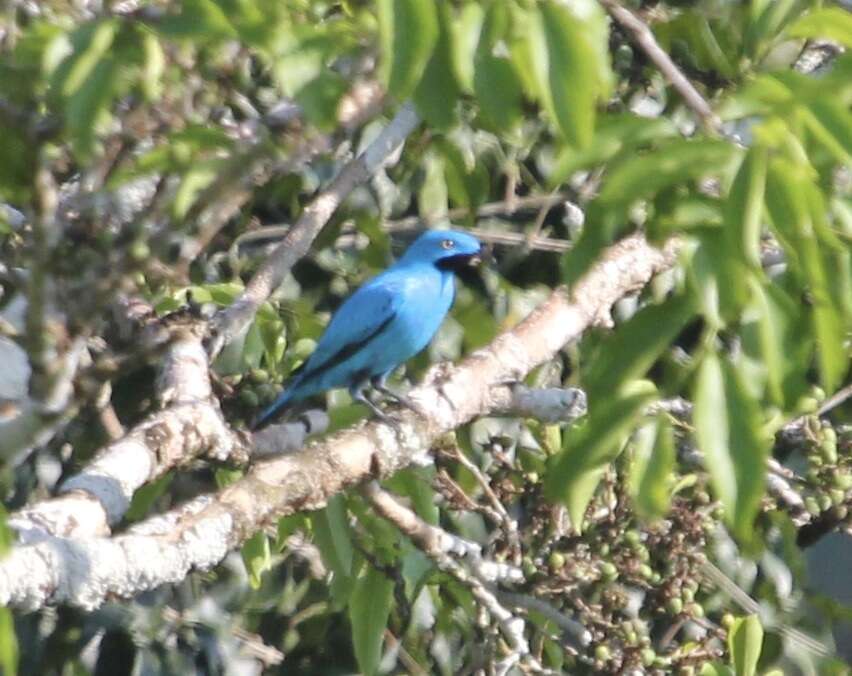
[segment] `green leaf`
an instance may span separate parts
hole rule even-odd
[[[644,408],[656,395],[656,389],[647,381],[634,381],[631,387],[623,389],[621,394],[602,401],[592,408],[585,424],[577,430],[577,434],[566,434],[564,450],[549,459],[545,482],[545,493],[548,499],[561,502],[566,505],[572,523],[577,530],[581,530],[584,513],[605,470],[607,464],[618,456],[631,429]]]
[[[745,545],[755,545],[753,523],[758,512],[765,485],[765,464],[771,442],[762,431],[762,421],[757,403],[749,394],[739,374],[729,362],[720,360],[714,352],[708,352],[702,360],[695,383],[694,402],[694,420],[696,441],[704,456],[716,492],[725,507],[725,516],[735,535]]]
[[[244,543],[241,550],[242,557],[248,573],[250,585],[254,589],[260,589],[263,573],[270,569],[272,564],[269,539],[263,531],[257,533]]]
[[[736,676],[756,676],[757,668],[762,649],[764,632],[760,621],[757,615],[750,615],[735,620],[728,633],[728,648]]]
[[[356,658],[362,673],[368,676],[376,674],[381,658],[381,649],[393,598],[393,581],[368,564],[365,573],[356,580],[354,589],[349,602],[349,617],[352,628],[352,637]]]
[[[500,3],[493,3],[486,14],[475,56],[474,65],[474,91],[485,121],[499,131],[510,131],[520,122],[522,98],[521,84],[509,57],[508,53],[498,55],[498,45],[505,44],[506,33],[509,26],[510,15],[507,5]]]
[[[529,45],[541,103],[559,130],[569,142],[580,148],[587,147],[593,139],[597,102],[606,96],[611,87],[612,76],[608,56],[608,31],[606,17],[599,5],[591,0],[579,0],[568,5],[551,1],[542,2],[537,7],[537,18],[530,23]]]
[[[118,21],[111,19],[107,19],[94,24],[84,26],[75,36],[76,48],[69,60],[68,65],[61,82],[60,92],[65,97],[70,97],[79,90],[92,75],[97,66],[109,53],[118,30]]]
[[[312,517],[313,531],[316,543],[319,548],[325,562],[337,575],[349,578],[352,574],[353,552],[351,532],[345,498],[339,494],[330,498],[325,509],[315,513]]]
[[[4,506],[0,503],[0,557],[1,557],[11,550],[14,542],[14,534],[7,524],[8,514]]]
[[[436,4],[430,0],[379,0],[378,5],[379,29],[382,59],[381,66],[381,79],[386,85],[389,92],[399,100],[404,100],[413,92],[424,72],[438,38],[439,30]]]
[[[604,183],[597,201],[605,205],[629,205],[637,200],[651,197],[663,189],[711,174],[718,175],[725,172],[740,153],[736,146],[724,141],[709,139],[672,139],[662,143],[652,152],[628,155],[611,169]]]
[[[828,281],[829,272],[825,257],[820,250],[818,235],[834,244],[833,234],[823,233],[825,214],[820,191],[812,182],[804,167],[797,167],[779,158],[770,162],[766,202],[773,226],[790,259],[790,264],[800,271],[807,283],[811,301],[811,316],[817,344],[817,359],[822,387],[828,392],[834,392],[849,366],[843,345],[844,328],[837,309],[844,305],[832,298],[832,288]]]
[[[138,521],[147,515],[156,500],[163,495],[173,479],[173,474],[167,473],[154,481],[145,484],[134,493],[129,507],[125,515],[125,519],[130,522]]]
[[[768,399],[783,410],[792,412],[799,398],[807,390],[806,372],[810,363],[813,344],[805,329],[802,308],[781,288],[774,284],[761,284],[755,278],[751,278],[752,307],[745,312],[747,316],[756,315],[755,324],[759,357],[766,373]],[[745,322],[742,331],[744,345],[748,351],[751,334],[749,322]]]
[[[700,672],[700,676],[736,676],[732,670],[728,666],[718,662],[709,663],[709,662],[703,664]]]
[[[583,379],[590,402],[600,402],[610,397],[626,384],[644,376],[647,371],[670,345],[694,314],[693,303],[687,295],[681,294],[670,298],[661,304],[647,306],[635,314],[602,342]]]
[[[840,43],[847,48],[852,48],[852,15],[848,10],[837,7],[828,7],[816,10],[799,19],[789,27],[788,32],[792,37],[807,38],[826,38]]]
[[[671,481],[675,467],[676,455],[674,436],[671,424],[666,417],[661,415],[654,420],[642,426],[637,432],[635,444],[635,454],[630,476],[631,494],[639,514],[646,519],[656,519],[665,515],[668,510],[672,493]]]
[[[175,16],[168,16],[156,24],[157,30],[164,35],[177,38],[191,38],[201,41],[216,41],[236,37],[237,32],[223,8],[213,0],[184,0],[180,5],[180,13]]]
[[[395,492],[407,496],[411,501],[416,513],[427,522],[433,525],[437,525],[440,517],[440,512],[435,502],[435,492],[431,485],[435,472],[433,467],[427,468],[409,468],[396,473],[387,483],[388,487]]]
[[[561,185],[575,172],[601,165],[623,152],[654,141],[678,135],[677,128],[671,121],[663,117],[649,119],[630,114],[613,114],[600,117],[591,143],[585,148],[579,149],[567,143],[558,153],[554,169],[548,179],[548,184],[553,187]]]
[[[421,163],[425,175],[417,194],[418,211],[421,217],[430,223],[445,216],[448,209],[448,190],[445,177],[443,161],[440,156],[431,151],[427,151]]]
[[[18,673],[19,648],[14,623],[14,617],[10,608],[0,608],[0,673],[6,674],[12,676]]]
[[[725,221],[726,235],[730,240],[729,251],[734,255],[738,255],[748,264],[756,269],[760,269],[760,250],[761,232],[768,153],[767,148],[755,144],[747,153],[737,173],[725,204]]]
[[[434,145],[442,154],[447,189],[452,200],[459,205],[472,210],[484,201],[487,196],[489,185],[489,177],[485,168],[472,154],[466,155],[456,146],[444,139],[438,139]]]
[[[846,165],[852,164],[852,114],[844,104],[838,101],[823,98],[807,103],[804,116],[805,124],[812,134],[835,158],[839,162]]]
[[[162,78],[166,65],[166,55],[157,37],[149,31],[142,29],[141,37],[144,54],[144,61],[142,77],[142,87],[146,97],[150,101],[155,101],[160,98],[162,91]]]
[[[449,5],[440,2],[437,6],[439,22],[439,32],[437,42],[422,77],[413,94],[413,99],[418,111],[427,123],[439,130],[447,130],[457,123],[457,105],[461,92],[453,66],[453,58],[454,48],[452,43],[453,35],[451,25]]]
[[[296,93],[295,98],[304,111],[306,118],[320,129],[326,131],[330,131],[338,125],[338,107],[341,99],[348,89],[350,85],[349,81],[337,73],[329,70],[323,70],[319,75],[304,86]]]
[[[172,205],[172,212],[175,218],[182,219],[188,212],[202,192],[206,188],[219,176],[226,163],[224,159],[215,159],[197,161],[185,174],[176,192]]]
[[[485,13],[479,3],[465,3],[459,10],[456,17],[451,23],[451,29],[453,33],[453,70],[456,78],[463,91],[471,94],[473,90],[474,66],[474,57],[479,40]]]

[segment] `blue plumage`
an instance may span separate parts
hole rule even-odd
[[[451,307],[455,293],[453,272],[479,256],[481,249],[480,242],[469,234],[456,231],[428,231],[419,237],[395,264],[367,282],[345,301],[334,315],[310,357],[274,402],[256,418],[253,428],[258,429],[270,423],[290,407],[312,396],[333,388],[348,387],[353,398],[369,406],[380,418],[385,415],[362,395],[368,383],[405,404],[405,399],[385,388],[384,381],[393,370],[426,347],[436,332]]]

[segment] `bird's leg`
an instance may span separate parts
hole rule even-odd
[[[363,404],[368,407],[377,418],[398,430],[398,422],[389,416],[365,396],[363,390],[366,383],[360,383],[350,389],[350,394],[353,400]]]
[[[390,389],[385,383],[387,375],[373,377],[370,382],[373,388],[392,399],[401,405],[419,415],[424,416],[423,411],[412,401],[405,396]]]

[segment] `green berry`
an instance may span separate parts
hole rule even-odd
[[[705,617],[705,612],[703,608],[700,604],[696,603],[691,603],[686,609],[689,615],[695,618],[699,619]]]
[[[555,551],[550,554],[548,561],[548,564],[551,570],[561,570],[565,565],[566,561],[564,555],[557,551]]]
[[[598,645],[595,649],[595,659],[601,662],[608,662],[611,658],[611,652],[609,648],[605,645]]]
[[[631,546],[638,546],[641,542],[641,534],[636,530],[628,530],[624,535],[624,539],[627,544]]]
[[[644,648],[641,652],[641,656],[642,662],[644,666],[649,667],[653,664],[657,656],[654,650],[650,648]]]
[[[816,499],[812,496],[807,496],[804,500],[805,508],[810,514],[814,516],[818,516],[822,511]]]
[[[618,574],[618,569],[613,563],[609,562],[605,562],[601,565],[600,569],[602,577],[607,581],[611,581],[617,578]]]
[[[679,615],[683,610],[684,604],[682,599],[677,597],[672,597],[667,603],[666,607],[669,613],[673,615]]]
[[[846,491],[847,490],[852,489],[852,474],[844,472],[838,472],[832,477],[834,485],[839,489]]]
[[[243,389],[240,393],[240,400],[242,404],[249,408],[257,408],[260,403],[258,396],[253,390],[247,389]]]
[[[141,262],[148,259],[151,253],[149,246],[146,242],[141,240],[133,243],[130,249],[130,255],[131,259],[137,262]]]

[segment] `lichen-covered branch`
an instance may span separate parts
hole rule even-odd
[[[128,596],[180,579],[192,568],[207,569],[257,531],[287,514],[323,507],[331,496],[366,480],[390,476],[430,448],[440,435],[492,410],[510,396],[511,386],[504,383],[517,381],[592,326],[608,322],[611,305],[623,295],[641,288],[658,272],[674,264],[675,245],[660,250],[650,246],[642,236],[636,234],[612,246],[571,291],[561,288],[517,326],[506,332],[456,366],[434,368],[424,383],[408,393],[424,414],[396,411],[397,427],[379,422],[364,423],[314,442],[299,452],[256,463],[244,478],[216,494],[204,496],[185,507],[144,522],[125,535],[76,541],[49,537],[29,546],[17,546],[0,565],[0,603],[33,608],[52,602],[65,602],[90,608],[112,595]],[[80,561],[93,562],[81,568]]]
[[[174,340],[166,352],[158,380],[159,397],[165,407],[135,426],[124,436],[103,448],[91,463],[63,483],[57,497],[34,504],[12,515],[8,522],[19,534],[22,543],[37,541],[49,535],[70,538],[80,538],[108,535],[111,526],[123,517],[136,490],[145,484],[162,476],[171,469],[202,455],[219,460],[246,460],[247,454],[245,442],[227,427],[212,393],[205,352],[199,336],[183,331]]]

